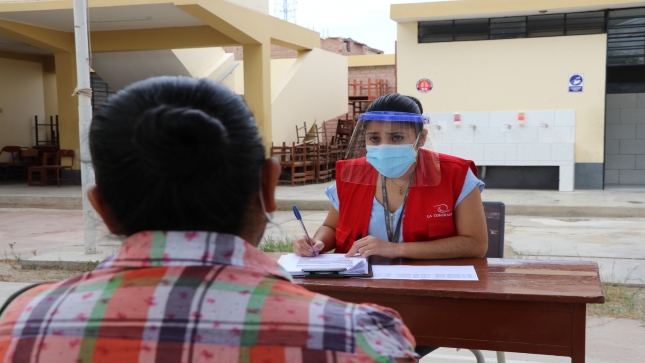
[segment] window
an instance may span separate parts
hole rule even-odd
[[[566,14],[566,35],[596,34],[605,33],[605,11],[599,11],[597,12],[578,13]]]
[[[565,14],[550,14],[546,15],[532,16],[528,17],[528,37],[537,37],[560,36],[565,35]]]
[[[530,16],[520,16],[496,18],[488,18],[418,22],[418,43],[424,43],[500,39],[573,35],[605,33],[606,11],[591,12],[564,14],[550,14]]]
[[[484,40],[488,39],[488,30],[489,28],[488,19],[467,19],[463,20],[454,20],[454,40],[457,41],[480,40]]]
[[[453,30],[453,21],[451,20],[449,21],[421,22],[419,22],[418,31],[418,42],[422,43],[445,42],[454,41]]]
[[[608,37],[607,52],[607,66],[623,66],[640,65],[645,64],[645,8],[639,8],[637,9],[614,10],[609,12],[607,30]]]
[[[526,17],[522,16],[523,17],[517,17],[495,18],[490,19],[490,39],[499,39],[522,38],[526,37]]]

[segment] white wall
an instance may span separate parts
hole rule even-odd
[[[524,123],[518,122],[518,112],[507,111],[491,112],[466,112],[460,114],[460,122],[456,124],[454,113],[425,113],[431,118],[438,151],[471,160],[481,166],[503,165],[510,166],[559,166],[559,191],[570,191],[574,190],[574,138],[576,126],[575,110],[529,110],[524,113]]]
[[[40,63],[0,58],[0,107],[2,111],[0,115],[0,148],[9,145],[32,147],[35,143],[34,128],[34,115],[38,115],[39,121],[45,121],[44,93],[42,64]],[[6,160],[3,153],[2,158]]]

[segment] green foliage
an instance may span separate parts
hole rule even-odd
[[[287,237],[281,239],[277,239],[272,236],[266,236],[258,246],[259,249],[265,252],[293,252],[292,246],[293,238]]]

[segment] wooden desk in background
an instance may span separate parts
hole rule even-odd
[[[419,265],[473,265],[480,281],[383,280],[354,278],[338,279],[296,279],[296,283],[308,289],[346,301],[358,303],[368,302],[390,307],[398,311],[420,345],[528,353],[571,357],[573,363],[584,363],[585,357],[586,303],[604,303],[604,297],[596,263],[580,261],[546,261],[503,259],[455,259],[451,260],[404,260],[402,264]],[[271,253],[276,260],[284,253]]]

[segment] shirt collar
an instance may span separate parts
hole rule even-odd
[[[242,239],[234,235],[212,232],[190,231],[171,232],[163,231],[145,231],[129,236],[116,253],[103,260],[96,269],[187,266],[204,266],[227,265],[240,267],[292,281],[291,276],[274,260],[258,249]]]

